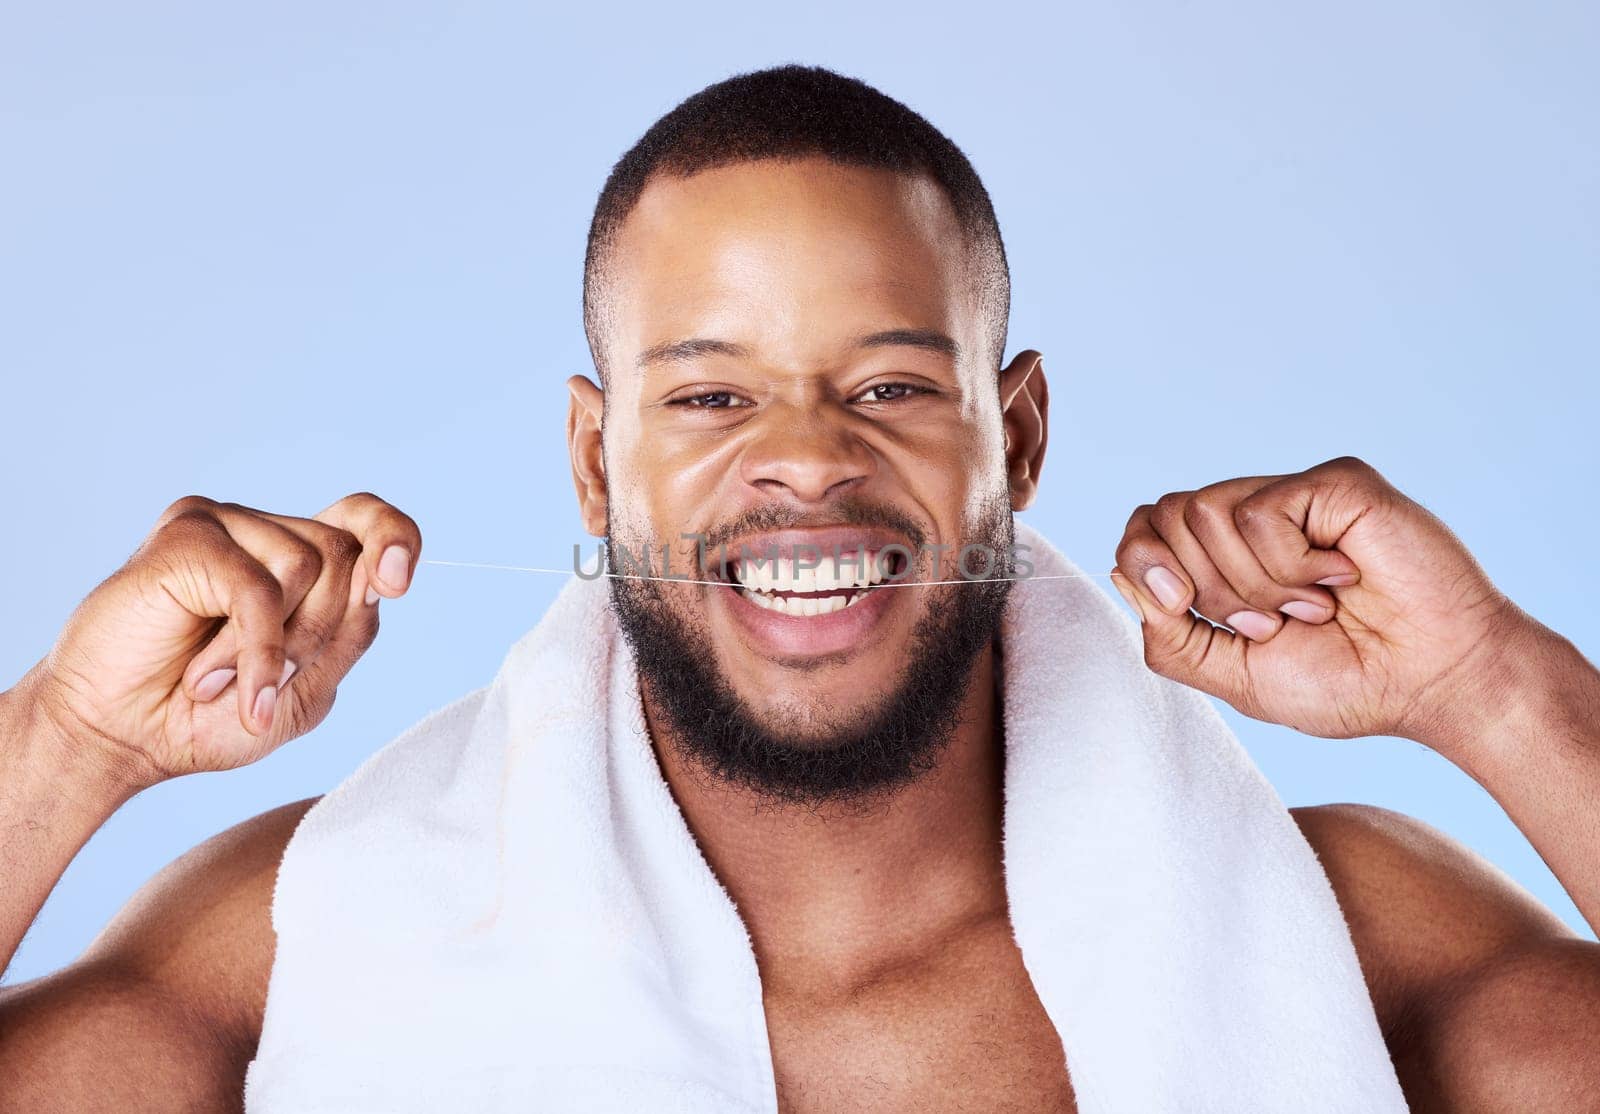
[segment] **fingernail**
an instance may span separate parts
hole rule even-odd
[[[1349,586],[1358,582],[1359,575],[1351,573],[1331,575],[1318,580],[1316,584],[1327,586]]]
[[[1226,625],[1254,641],[1262,641],[1270,637],[1275,633],[1276,625],[1270,617],[1260,612],[1249,610],[1242,610],[1227,617]]]
[[[1148,569],[1143,579],[1146,585],[1164,609],[1173,610],[1182,602],[1187,590],[1182,582],[1173,572],[1160,565]]]
[[[380,559],[378,567],[378,576],[387,586],[397,591],[405,589],[410,560],[409,551],[404,546],[392,545],[385,550]]]
[[[376,590],[369,586],[366,591],[365,596],[365,601],[366,605],[370,606],[377,602],[381,597]]]
[[[216,698],[229,683],[236,674],[236,670],[231,667],[214,670],[202,677],[195,687],[195,700],[201,703],[208,702]]]
[[[278,687],[282,687],[294,674],[297,670],[297,665],[294,661],[286,659],[284,667],[278,683]]]
[[[1309,623],[1320,623],[1330,618],[1332,613],[1324,606],[1308,601],[1295,600],[1287,602],[1281,606],[1279,610],[1299,620]]]
[[[258,693],[253,706],[252,715],[259,725],[265,728],[270,726],[273,711],[277,695],[277,686],[268,685],[263,687]]]

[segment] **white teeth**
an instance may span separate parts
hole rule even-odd
[[[738,562],[737,574],[742,596],[758,606],[787,615],[808,617],[829,614],[854,605],[862,599],[867,589],[890,579],[882,566],[891,562],[874,551],[864,555],[858,551],[843,551],[836,561],[831,553],[823,555],[820,565],[808,567],[809,562],[795,559],[744,559]],[[771,594],[779,592],[800,593],[805,595],[785,596]]]
[[[785,591],[809,593],[856,589],[883,582],[886,578],[884,571],[879,567],[878,554],[869,552],[864,563],[859,551],[842,551],[837,562],[831,553],[825,554],[815,567],[806,567],[810,562],[795,559],[761,560],[744,559],[739,562],[737,578],[744,587],[760,591]]]
[[[867,593],[859,591],[850,596],[836,595],[801,597],[787,597],[771,595],[746,588],[739,593],[747,600],[763,608],[791,616],[808,617],[832,613],[855,605]]]

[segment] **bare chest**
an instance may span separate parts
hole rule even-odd
[[[781,1110],[788,1114],[811,1112],[969,1110],[991,1112],[1026,1111],[1032,1114],[1073,1114],[1075,1107],[1060,1040],[1033,988],[1008,929],[940,949],[939,953],[840,993],[767,992],[766,1011]],[[769,986],[784,986],[783,978],[767,979]]]

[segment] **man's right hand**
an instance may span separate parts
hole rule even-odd
[[[131,792],[184,773],[235,768],[254,761],[319,724],[333,705],[337,685],[377,635],[379,597],[397,597],[407,590],[420,553],[421,535],[414,520],[372,494],[350,494],[310,519],[294,518],[191,495],[172,504],[128,562],[93,591],[73,613],[54,647],[28,678],[33,711],[53,724],[65,764],[110,777]]]

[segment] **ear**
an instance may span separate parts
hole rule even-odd
[[[573,375],[567,382],[570,394],[567,431],[574,483],[585,530],[595,537],[605,537],[608,494],[602,446],[604,391],[585,376]]]
[[[1036,494],[1047,442],[1048,392],[1040,352],[1024,349],[999,375],[999,392],[1005,438],[1008,483],[1013,511],[1025,510],[1031,504]]]

